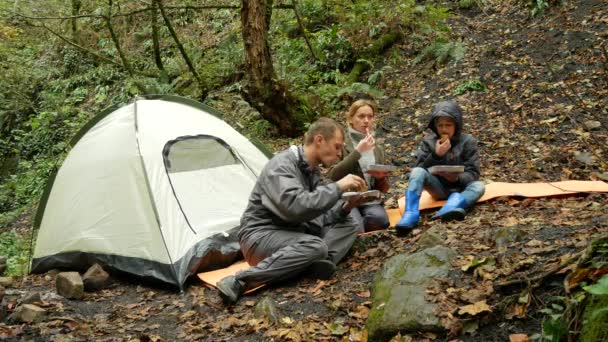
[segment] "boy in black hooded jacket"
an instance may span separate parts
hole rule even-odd
[[[477,144],[477,140],[469,134],[462,133],[462,113],[460,107],[453,101],[444,101],[435,105],[428,127],[435,133],[425,137],[422,141],[417,152],[417,163],[410,176],[408,189],[406,193],[406,207],[402,218],[396,225],[396,229],[399,234],[408,234],[419,222],[419,202],[421,193],[423,189],[427,190],[433,198],[438,200],[447,199],[446,203],[432,218],[440,218],[445,221],[454,219],[463,220],[467,209],[475,203],[483,194],[485,190],[484,184],[479,180],[480,174],[480,165]],[[438,173],[432,174],[427,170],[434,165],[464,165],[464,173]]]

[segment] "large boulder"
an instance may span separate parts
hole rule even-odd
[[[425,291],[432,279],[447,277],[455,252],[445,246],[435,246],[410,255],[398,255],[388,260],[376,276],[373,289],[373,303],[366,325],[370,341],[387,341],[400,332],[403,333],[417,331],[437,331],[442,329],[439,318],[435,314],[436,304],[429,302],[425,299]]]

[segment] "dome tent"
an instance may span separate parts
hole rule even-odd
[[[33,273],[41,273],[54,268],[85,269],[96,262],[111,269],[172,284],[182,289],[187,277],[195,272],[224,267],[240,255],[234,231],[247,204],[248,198],[258,176],[271,154],[261,144],[255,145],[222,120],[215,110],[198,102],[174,96],[146,96],[125,106],[111,108],[99,114],[83,127],[71,143],[72,148],[56,174],[50,178],[39,206],[34,225],[38,232],[31,268]]]

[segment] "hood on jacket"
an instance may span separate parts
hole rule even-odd
[[[455,101],[449,100],[437,103],[433,109],[428,127],[435,133],[435,135],[439,136],[435,126],[435,119],[441,117],[448,117],[454,120],[456,124],[456,128],[454,136],[459,137],[461,133],[463,124],[462,121],[462,113],[461,109]]]

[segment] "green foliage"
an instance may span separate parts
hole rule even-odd
[[[258,119],[253,122],[250,127],[251,133],[254,136],[258,138],[266,138],[270,136],[270,134],[273,130],[273,125],[269,122],[266,120],[262,119]]]
[[[30,238],[29,234],[21,235],[13,231],[9,231],[0,233],[0,256],[5,256],[7,259],[7,266],[6,275],[11,276],[24,275],[27,271],[29,259],[29,252]]]
[[[561,4],[561,0],[530,0],[528,3],[528,7],[530,8],[530,12],[531,16],[536,16],[540,15],[547,9],[551,6],[553,6]]]
[[[475,4],[475,0],[459,0],[458,3],[458,7],[461,9],[468,9],[472,8]]]
[[[597,283],[589,286],[584,286],[583,289],[588,292],[595,295],[608,295],[608,275],[604,275],[603,277],[599,279]]]
[[[414,64],[416,64],[426,60],[432,60],[441,66],[451,60],[454,64],[463,59],[466,51],[466,47],[464,43],[460,42],[451,42],[441,38],[436,40],[422,51],[414,60]]]
[[[569,297],[563,297],[559,296],[553,297],[549,306],[538,311],[546,315],[546,316],[542,324],[542,334],[538,334],[531,336],[531,339],[555,342],[559,342],[564,337],[568,335],[569,331],[569,326],[572,317],[577,315],[579,307],[586,297],[583,292],[578,292]]]
[[[480,78],[475,78],[463,82],[457,86],[453,93],[454,96],[458,96],[470,91],[483,91],[487,88],[486,87],[479,79]]]

